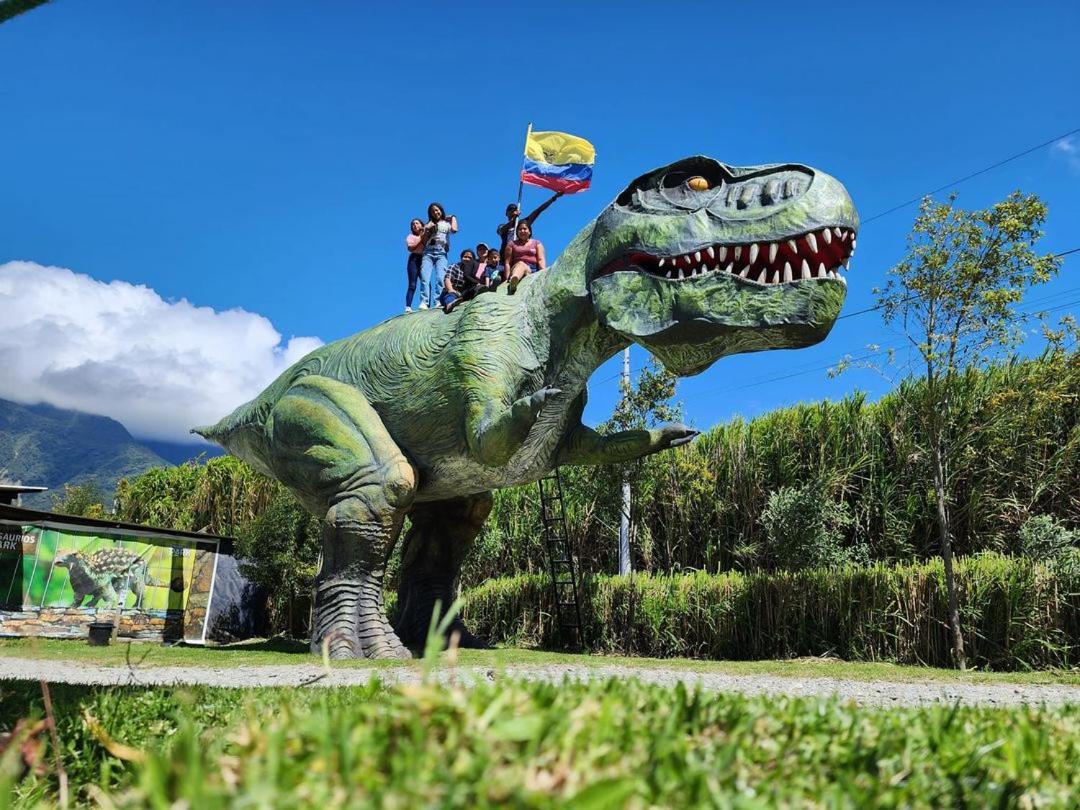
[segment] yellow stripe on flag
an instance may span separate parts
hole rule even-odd
[[[525,156],[533,160],[556,165],[575,163],[590,165],[595,162],[595,148],[588,140],[566,133],[551,131],[532,131],[528,137],[525,149]]]

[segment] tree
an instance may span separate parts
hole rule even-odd
[[[611,419],[601,425],[598,430],[602,433],[649,429],[659,424],[680,421],[682,417],[681,405],[673,401],[676,391],[677,378],[651,360],[639,373],[634,386],[625,375],[620,384],[622,395]],[[631,511],[632,493],[642,477],[642,458],[611,466],[619,478],[620,486],[619,574],[629,573],[631,569],[630,538],[634,533]],[[628,375],[630,358],[626,355],[624,373]]]
[[[1059,259],[1052,254],[1039,255],[1035,249],[1048,210],[1039,197],[1016,192],[984,210],[966,211],[954,206],[955,194],[945,204],[924,199],[908,240],[908,251],[903,260],[890,270],[887,284],[876,292],[885,324],[898,326],[917,354],[925,384],[925,397],[922,402],[936,509],[936,521],[945,574],[952,652],[955,666],[964,669],[966,662],[953,569],[953,551],[950,521],[951,447],[950,394],[958,377],[968,368],[986,363],[1001,351],[1020,344],[1029,315],[1015,310],[1028,288],[1048,281],[1058,271]]]
[[[103,506],[106,497],[97,482],[92,478],[78,484],[65,484],[62,495],[52,494],[52,511],[61,514],[99,519],[111,517],[111,513]]]

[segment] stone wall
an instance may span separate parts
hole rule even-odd
[[[0,636],[34,636],[52,638],[86,638],[88,634],[88,625],[95,620],[114,621],[115,611],[90,608],[53,608],[47,607],[42,609],[0,610]],[[184,611],[180,610],[125,612],[121,617],[118,638],[148,641],[165,642],[181,640],[183,633]]]

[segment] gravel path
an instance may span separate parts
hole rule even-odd
[[[1021,704],[1041,704],[1056,705],[1080,702],[1080,686],[1001,684],[966,684],[943,682],[898,682],[705,673],[652,667],[549,665],[509,666],[498,672],[485,667],[440,668],[435,675],[440,681],[466,684],[508,678],[549,681],[630,678],[664,686],[674,686],[678,682],[712,691],[798,696],[834,696],[871,706],[912,706],[954,702],[993,706],[1013,706]],[[51,682],[108,685],[201,685],[221,687],[310,686],[343,686],[367,684],[374,676],[389,685],[420,682],[420,670],[413,666],[386,668],[336,668],[327,673],[317,665],[266,665],[225,668],[171,666],[142,666],[134,668],[20,658],[0,658],[0,680],[47,680]]]

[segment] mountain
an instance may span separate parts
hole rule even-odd
[[[157,440],[142,439],[138,441],[144,446],[173,465],[179,465],[191,461],[205,460],[226,454],[224,449],[217,445],[211,445],[203,442],[193,443],[182,443]]]
[[[125,427],[113,419],[43,405],[23,405],[0,399],[0,471],[7,479],[24,484],[50,487],[49,492],[23,497],[22,504],[30,508],[50,508],[53,495],[62,494],[64,484],[81,484],[93,478],[110,503],[119,478],[134,476],[152,467],[171,466],[169,461],[132,437]]]

